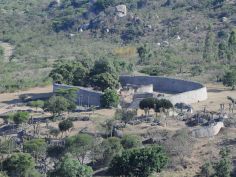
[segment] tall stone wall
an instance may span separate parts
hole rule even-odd
[[[199,83],[190,81],[165,77],[151,76],[120,76],[120,81],[122,86],[124,86],[128,84],[141,85],[148,85],[153,84],[153,87],[154,91],[159,92],[171,93],[174,95],[168,96],[167,95],[166,99],[169,99],[173,104],[182,102],[188,104],[189,104],[205,100],[207,99],[207,91],[206,87]]]
[[[131,85],[139,85],[141,93],[145,92],[146,93],[152,93],[152,89],[155,92],[173,93],[165,97],[165,98],[170,100],[173,104],[182,102],[188,104],[199,102],[207,99],[207,91],[206,87],[199,83],[195,82],[178,79],[164,77],[150,76],[120,76],[120,82],[122,86]],[[78,97],[77,101],[79,105],[89,105],[100,106],[100,99],[104,92],[95,91],[91,89],[82,87],[71,86],[59,84],[54,84],[53,87],[54,91],[60,88],[78,88]]]
[[[103,92],[95,91],[94,90],[82,87],[72,86],[60,84],[53,84],[53,92],[54,92],[58,89],[63,89],[76,88],[78,89],[77,94],[78,95],[77,99],[77,103],[78,105],[89,106],[100,106],[100,101],[101,97],[103,94]]]

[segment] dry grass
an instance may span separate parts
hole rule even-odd
[[[236,99],[236,91],[232,91],[231,88],[227,87],[225,87],[221,84],[217,84],[213,83],[215,84],[208,84],[206,85],[208,90],[208,99],[205,101],[201,101],[203,102],[196,103],[192,105],[194,109],[194,110],[198,111],[199,110],[203,110],[205,106],[209,111],[219,111],[220,109],[220,104],[225,104],[225,108],[228,109],[229,105],[227,105],[231,102],[227,99],[227,96],[229,96]]]

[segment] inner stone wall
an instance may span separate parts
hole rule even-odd
[[[205,86],[199,83],[191,81],[184,80],[165,77],[151,76],[120,76],[120,82],[122,86],[124,86],[128,84],[141,85],[148,85],[153,84],[153,91],[158,92],[171,93],[175,95],[167,96],[166,99],[168,99],[174,104],[182,102],[188,104],[189,104],[205,100],[207,99],[207,90]]]

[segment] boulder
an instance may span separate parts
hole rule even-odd
[[[113,131],[113,135],[116,137],[121,138],[123,137],[123,132],[120,130],[114,129]]]
[[[127,9],[126,5],[120,5],[116,6],[116,15],[119,17],[125,17],[127,14]]]
[[[212,137],[218,134],[221,129],[222,128],[224,127],[224,123],[222,122],[218,122],[213,125],[205,127],[198,128],[193,130],[192,132],[192,136],[196,138]]]

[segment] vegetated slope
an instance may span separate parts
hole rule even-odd
[[[147,0],[127,0],[123,1],[115,0],[100,0],[96,1],[76,0],[67,0],[53,1],[43,0],[39,1],[35,0],[20,0],[14,1],[0,0],[0,40],[10,43],[15,46],[15,51],[9,63],[1,63],[0,68],[0,91],[9,91],[49,83],[48,74],[51,69],[53,62],[58,59],[76,59],[93,61],[103,57],[119,60],[123,60],[136,64],[137,68],[142,70],[151,74],[165,74],[172,75],[179,72],[189,73],[194,65],[201,68],[194,69],[200,72],[205,71],[215,76],[221,74],[226,65],[216,58],[212,61],[206,61],[202,58],[204,49],[206,35],[210,30],[214,35],[215,56],[218,54],[217,48],[219,43],[223,41],[227,41],[231,30],[235,27],[236,21],[236,5],[234,1],[218,0]],[[128,12],[126,16],[121,18],[116,16],[115,6],[119,4],[126,4]],[[140,59],[136,50],[138,48],[146,44],[142,49],[149,55],[145,55]]]

